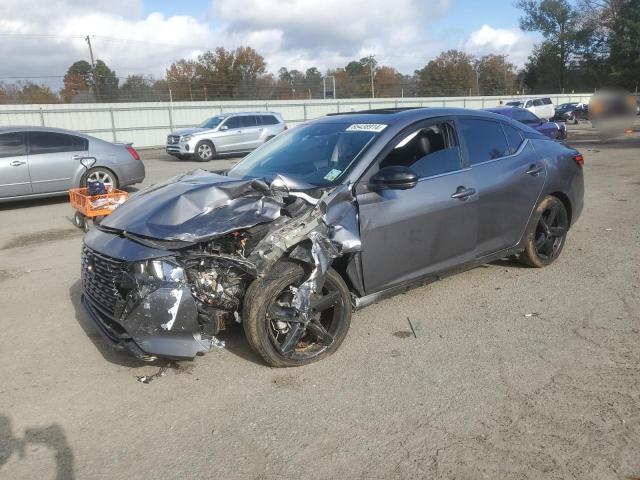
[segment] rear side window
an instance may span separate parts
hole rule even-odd
[[[550,98],[543,98],[542,100],[542,104],[547,105],[553,104],[552,103],[552,102]]]
[[[491,120],[469,119],[460,119],[461,134],[465,141],[471,165],[473,165],[502,157],[508,155],[509,149],[506,138],[500,123]]]
[[[518,149],[523,141],[523,137],[520,131],[516,128],[510,125],[506,124],[502,124],[505,133],[508,141],[509,148],[508,154],[514,154]]]
[[[271,115],[261,115],[260,118],[262,123],[260,124],[265,125],[275,125],[279,123],[279,122],[275,116]]]
[[[254,127],[257,125],[257,121],[256,116],[252,115],[247,115],[240,117],[242,120],[242,126],[245,127]]]
[[[88,140],[77,136],[52,132],[39,132],[29,132],[29,139],[30,149],[29,153],[33,155],[35,154],[58,153],[65,152],[84,151],[88,150]]]
[[[238,116],[234,116],[236,117],[231,117],[226,120],[224,124],[226,126],[230,129],[237,129],[242,127],[243,126],[242,117]]]
[[[513,113],[512,118],[515,120],[528,125],[535,124],[539,123],[539,119],[536,115],[532,113],[527,110],[519,110],[514,112]]]
[[[542,106],[543,104],[542,100],[540,99],[536,99],[534,100],[533,101],[533,106]]]
[[[26,154],[26,144],[24,140],[24,134],[20,133],[9,133],[0,135],[0,158],[3,158],[17,156],[21,156]]]

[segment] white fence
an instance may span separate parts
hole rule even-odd
[[[457,107],[478,109],[492,107],[516,97],[493,97],[439,97],[360,99],[253,101],[163,102],[139,103],[11,105],[0,105],[0,127],[11,125],[32,125],[64,128],[90,134],[109,141],[122,142],[132,142],[138,147],[157,147],[165,144],[166,135],[176,129],[196,126],[206,118],[223,112],[256,111],[267,110],[279,112],[290,125],[331,113],[354,111],[375,108],[410,107]],[[568,94],[564,95],[548,95],[555,104],[567,102],[587,102],[592,94]]]

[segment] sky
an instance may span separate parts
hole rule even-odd
[[[20,77],[32,77],[35,82],[57,83],[73,61],[81,59],[89,60],[88,48],[83,36],[90,35],[95,57],[104,60],[121,78],[134,73],[161,77],[171,63],[180,58],[194,58],[205,50],[221,46],[228,48],[251,46],[264,56],[269,71],[276,72],[281,67],[302,70],[314,66],[322,70],[343,66],[350,60],[373,54],[380,64],[392,66],[407,75],[420,68],[444,50],[454,47],[475,55],[493,54],[506,55],[512,63],[522,66],[538,38],[533,34],[521,32],[518,27],[519,12],[510,0],[181,0],[0,0],[0,81],[10,82]]]

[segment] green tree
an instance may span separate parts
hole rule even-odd
[[[98,102],[110,102],[118,100],[118,86],[119,80],[115,72],[108,67],[103,60],[97,60],[95,65],[92,69],[93,91]]]
[[[477,87],[479,95],[496,95],[513,94],[515,90],[517,75],[515,66],[507,61],[506,56],[490,54],[482,57],[475,61],[474,65],[477,77]]]
[[[157,99],[157,95],[153,88],[153,81],[141,75],[129,75],[120,88],[120,100],[129,102],[152,101]]]
[[[558,87],[564,90],[566,81],[566,74],[572,55],[576,52],[579,33],[581,27],[579,21],[580,17],[579,12],[568,0],[518,0],[516,6],[523,11],[523,16],[519,18],[521,30],[541,33],[547,42],[546,51],[554,47],[557,58],[556,67],[558,74]]]
[[[433,96],[459,96],[466,95],[475,90],[476,78],[473,66],[473,57],[463,52],[456,50],[449,50],[441,53],[436,59],[429,62],[424,68],[415,72],[418,78],[420,95]]]
[[[609,61],[611,69],[611,79],[619,85],[633,91],[638,89],[640,78],[640,0],[627,0],[621,8],[613,23],[610,38],[610,49],[611,53]]]

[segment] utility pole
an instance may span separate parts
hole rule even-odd
[[[371,89],[371,98],[375,98],[374,89],[374,84],[373,67],[374,55],[370,55],[369,58],[370,69]]]
[[[88,34],[85,38],[85,39],[88,45],[89,49],[92,70],[91,74],[93,81],[94,91],[96,99],[97,100],[99,100],[98,82],[95,75],[95,68],[96,64],[95,64],[93,52],[90,37]]]
[[[91,62],[91,66],[94,67],[95,67],[94,55],[93,54],[91,42],[90,37],[88,34],[85,38],[86,43],[87,42],[89,49],[90,56]]]

